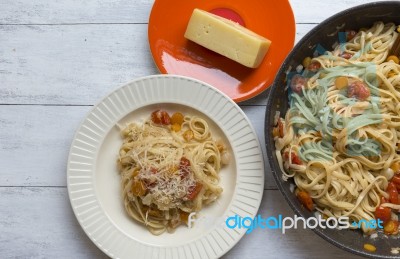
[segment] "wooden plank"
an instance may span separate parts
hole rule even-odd
[[[0,169],[0,186],[66,186],[66,168],[69,149],[75,132],[78,128],[79,124],[84,118],[91,108],[86,106],[67,106],[13,105],[2,105],[0,109],[0,164],[2,165]],[[264,143],[264,122],[265,106],[243,106],[244,111],[247,115],[253,125],[260,140],[260,143]],[[269,189],[277,189],[269,169],[269,163],[265,161],[266,174],[265,187]],[[264,155],[265,153],[265,145],[261,144]]]
[[[69,150],[74,134],[90,107],[58,106],[10,106],[0,106],[0,162],[1,166],[0,171],[0,186],[66,186],[66,169]]]
[[[68,151],[75,131],[93,104],[118,86],[137,77],[159,73],[153,63],[147,43],[147,22],[153,0],[115,0],[111,1],[95,0],[34,1],[22,0],[1,0],[0,5],[0,164],[0,223],[2,234],[0,238],[0,258],[107,258],[89,239],[80,227],[70,207],[66,187],[66,167]],[[243,238],[224,258],[323,258],[358,258],[327,243],[309,230],[292,230],[285,236],[276,231],[259,229]],[[296,18],[297,25],[296,42],[317,23],[335,13],[351,6],[373,1],[353,0],[303,1],[291,0]],[[266,188],[273,189],[265,191],[260,211],[263,216],[292,216],[293,213],[277,190],[266,161]],[[253,124],[260,139],[264,144],[263,125],[267,91],[241,105]]]
[[[3,188],[0,188],[0,224],[1,228],[0,243],[0,258],[96,258],[104,259],[109,258],[102,251],[98,249],[86,235],[80,226],[74,215],[70,205],[66,188]]]
[[[2,0],[0,3],[0,24],[54,24],[77,23],[147,23],[151,8],[154,0],[137,0],[133,1],[123,0],[112,1],[92,0],[81,1],[79,0],[55,1],[50,1],[42,0],[38,1],[20,0]]]
[[[126,0],[110,1],[93,0],[81,1],[77,0],[55,1],[51,1],[41,0],[37,1],[23,0],[2,0],[0,3],[0,24],[55,24],[78,23],[147,23],[151,8],[154,0],[142,0],[130,1]],[[290,0],[296,19],[296,23],[318,23],[327,18],[335,13],[354,6],[369,2],[376,2],[376,0],[336,0],[316,1]]]
[[[0,26],[0,36],[2,46],[0,50],[0,103],[37,104],[93,104],[113,89],[125,82],[137,77],[158,73],[153,63],[146,40],[141,40],[147,38],[147,30],[146,25],[72,25],[68,26]]]
[[[147,26],[142,24],[129,24],[117,25],[83,25],[53,26],[42,25],[38,26],[0,26],[0,37],[1,41],[0,56],[0,104],[67,104],[82,105],[93,104],[118,86],[137,77],[159,73],[154,64],[147,42]],[[297,40],[316,25],[299,25],[296,36]],[[266,93],[265,93],[244,104],[266,104]]]
[[[0,238],[1,247],[0,252],[0,258],[107,258],[89,239],[80,227],[70,207],[66,188],[40,188],[36,187],[22,188],[16,187],[10,188],[2,187],[0,191],[0,223],[2,234]],[[223,258],[265,258],[266,255],[270,258],[323,258],[327,255],[331,258],[359,258],[339,249],[328,243],[309,230],[290,230],[285,236],[277,230],[258,229],[245,237]],[[293,213],[278,191],[265,191],[262,204],[259,213],[264,217],[281,215],[285,216],[293,216]]]

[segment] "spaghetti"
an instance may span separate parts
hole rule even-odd
[[[119,152],[118,166],[122,180],[122,194],[126,211],[130,217],[144,225],[155,235],[159,235],[166,231],[171,232],[179,225],[187,222],[190,213],[200,211],[204,205],[211,203],[217,199],[223,191],[219,184],[219,174],[221,167],[229,161],[227,149],[222,142],[214,140],[207,122],[198,116],[185,116],[180,113],[174,113],[171,118],[166,111],[158,110],[151,114],[151,118],[147,120],[142,124],[132,123],[123,128],[121,132],[123,143]]]
[[[390,56],[390,51],[398,35],[395,24],[378,22],[370,28],[346,32],[347,40],[337,45],[332,51],[328,51],[303,63],[306,68],[290,78],[290,106],[284,118],[276,117],[276,127],[273,132],[275,140],[276,154],[285,180],[292,178],[297,187],[296,194],[304,206],[311,210],[315,209],[324,216],[329,217],[348,216],[351,222],[368,221],[380,218],[384,223],[385,234],[397,234],[399,225],[397,214],[400,208],[398,192],[400,184],[400,68],[398,57]],[[372,233],[373,229],[368,228],[363,223],[362,230],[366,233]]]

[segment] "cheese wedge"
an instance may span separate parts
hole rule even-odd
[[[194,10],[188,24],[184,37],[202,46],[222,55],[250,68],[255,68],[259,66],[267,52],[271,43],[271,41],[230,20],[199,9],[194,9]]]

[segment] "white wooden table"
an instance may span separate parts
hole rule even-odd
[[[134,78],[158,73],[149,51],[147,40],[147,23],[153,0],[69,0],[59,1],[37,0],[0,0],[0,258],[107,258],[91,241],[80,227],[72,211],[68,198],[66,184],[66,169],[67,157],[74,132],[93,104],[116,87]],[[259,230],[243,238],[225,257],[234,258],[359,258],[329,244],[309,230],[291,230],[283,236],[278,230]],[[340,0],[318,1],[291,0],[297,24],[296,42],[318,23],[335,13],[352,6],[373,1],[353,0]],[[266,161],[266,174],[265,191],[260,211],[262,215],[275,215],[293,216],[293,212],[286,203],[276,186]],[[241,106],[252,122],[262,144],[264,140],[263,124],[267,92],[253,99],[245,102]]]

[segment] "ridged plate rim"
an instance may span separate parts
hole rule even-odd
[[[201,81],[183,76],[171,75],[155,75],[136,79],[114,90],[92,108],[77,130],[73,139],[68,158],[67,171],[67,183],[68,193],[72,208],[81,227],[96,246],[109,256],[115,258],[218,258],[231,249],[245,235],[245,229],[231,229],[225,226],[216,228],[188,243],[171,245],[153,246],[138,241],[128,236],[108,218],[100,203],[96,194],[96,161],[99,150],[108,133],[121,118],[134,111],[148,105],[160,103],[174,103],[187,106],[205,114],[215,122],[227,136],[236,159],[237,177],[233,197],[225,212],[224,216],[231,216],[235,214],[244,217],[255,217],[261,202],[264,188],[264,161],[258,137],[250,122],[240,107],[226,95],[217,89]]]

